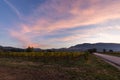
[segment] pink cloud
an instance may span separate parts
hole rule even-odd
[[[31,14],[28,19],[31,19],[27,22],[31,22],[33,24],[31,25],[24,23],[20,24],[21,29],[18,31],[13,31],[11,32],[12,36],[16,38],[22,42],[24,43],[31,44],[33,45],[31,46],[40,46],[38,45],[33,43],[31,39],[32,39],[38,36],[43,36],[51,34],[55,34],[54,32],[58,30],[65,29],[74,28],[88,25],[95,24],[101,24],[111,19],[113,19],[120,18],[120,8],[119,10],[120,1],[118,0],[115,1],[111,0],[105,0],[107,1],[101,0],[59,0],[58,2],[55,0],[51,0],[51,2],[49,2],[49,1],[42,5],[40,5],[36,10],[35,8],[34,14]],[[72,39],[74,40],[86,37],[89,37],[89,35],[84,32],[82,33],[85,33],[81,35],[79,34],[73,33],[75,34],[73,37],[73,35],[66,37],[62,38],[61,41],[68,41]],[[64,19],[64,17],[60,19],[55,19],[55,17],[61,17],[65,15],[69,15],[69,14],[71,15]],[[43,15],[38,15],[42,12],[44,13],[48,16],[47,17],[43,16],[44,17],[40,17]],[[96,31],[85,30],[88,31],[89,33],[93,32],[96,33]],[[34,20],[34,16],[33,16],[31,15],[36,15],[38,16],[36,20],[36,16]],[[85,7],[87,8],[84,8]]]
[[[94,43],[99,42],[97,41],[102,42],[111,42],[115,43],[118,42],[119,44],[120,36],[119,38],[120,31],[119,33],[120,27],[116,25],[117,26],[112,27],[114,26],[105,26],[101,28],[101,27],[92,28],[90,29],[80,30],[76,30],[72,32],[74,34],[64,37],[52,39],[55,41],[63,42],[69,44],[73,44],[84,43],[88,42],[89,44],[89,42]],[[117,33],[117,34],[114,33],[118,32]]]

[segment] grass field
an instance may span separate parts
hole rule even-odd
[[[110,65],[106,63],[100,59],[91,54],[80,52],[70,52],[72,53],[64,52],[56,52],[38,53],[33,53],[35,52],[29,53],[25,53],[25,52],[23,53],[1,53],[0,56],[0,80],[119,80],[120,78],[120,71]]]

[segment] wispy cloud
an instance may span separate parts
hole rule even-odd
[[[13,10],[20,19],[22,18],[22,16],[18,9],[9,1],[8,0],[4,0],[5,3]]]
[[[50,0],[46,1],[43,5],[41,5],[35,9],[33,14],[30,15],[32,16],[28,16],[28,23],[31,23],[29,24],[23,23],[17,25],[20,25],[21,29],[17,30],[12,30],[12,36],[13,36],[22,42],[24,42],[23,46],[24,45],[34,44],[36,39],[36,37],[40,36],[39,37],[38,41],[40,41],[39,39],[43,37],[44,36],[52,34],[62,34],[57,31],[61,30],[73,28],[82,27],[88,26],[94,24],[103,24],[108,21],[116,19],[120,19],[120,8],[119,10],[120,1],[118,0],[80,0]],[[69,35],[62,38],[54,39],[52,38],[44,41],[48,41],[49,45],[51,40],[54,40],[54,42],[60,40],[66,42],[66,41],[68,42],[76,40],[83,38],[88,38],[94,34],[98,33],[99,30],[104,30],[105,32],[108,28],[109,27],[101,26],[101,27],[90,30],[86,29],[85,31],[80,31],[83,33],[81,34],[75,31],[71,31],[72,35]],[[19,11],[17,10],[8,3],[6,4],[8,4],[15,10],[18,15],[19,15]],[[67,33],[63,31],[62,33],[66,33],[65,34]],[[41,47],[43,46],[39,45],[37,45]],[[8,0],[4,0],[6,1]],[[113,25],[112,27],[114,27]]]

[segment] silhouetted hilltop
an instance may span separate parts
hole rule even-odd
[[[23,52],[24,50],[24,49],[12,47],[6,47],[0,46],[0,51],[6,51],[19,52]]]
[[[97,43],[93,44],[87,43],[83,43],[85,44],[80,44],[70,47],[69,49],[73,50],[77,50],[84,51],[90,49],[95,48],[99,51],[103,51],[103,49],[116,51],[120,51],[120,44],[114,43]]]
[[[81,44],[78,44],[74,46],[68,47],[70,48],[66,48],[54,49],[56,48],[50,49],[43,49],[45,50],[38,48],[34,48],[34,51],[38,52],[41,51],[45,51],[49,52],[56,51],[85,51],[89,49],[93,49],[94,48],[98,50],[96,51],[101,51],[106,50],[107,51],[111,50],[116,51],[120,51],[120,44],[114,43],[97,43],[93,44],[89,43],[85,43]],[[22,52],[27,50],[25,49],[18,48],[12,47],[6,47],[0,46],[0,51],[7,51],[18,52]]]
[[[0,51],[7,52],[11,51],[12,52],[23,52],[27,50],[25,49],[19,48],[8,46],[9,47],[4,46],[0,46]],[[38,52],[42,50],[39,48],[34,48],[33,51]]]

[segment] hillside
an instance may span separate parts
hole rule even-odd
[[[84,51],[90,49],[96,48],[98,52],[99,51],[103,51],[103,49],[106,49],[106,51],[112,50],[115,51],[120,51],[120,44],[116,43],[97,43],[93,44],[89,43],[85,43],[81,44],[78,44],[74,46],[72,46],[68,48],[52,49],[45,49],[42,51],[49,51],[47,52],[52,51]],[[0,46],[0,50],[9,51],[11,51],[15,52],[13,51],[18,52],[22,52],[26,50],[24,49],[23,49],[12,47],[4,47]],[[38,51],[38,52],[42,50],[43,49],[38,48],[34,48],[34,51]]]
[[[87,43],[83,43],[85,44],[80,44],[73,46],[68,49],[73,50],[77,50],[86,51],[84,50],[95,48],[99,51],[103,51],[103,49],[110,50],[110,49],[114,51],[120,51],[120,44],[114,43],[97,43],[93,44]]]

